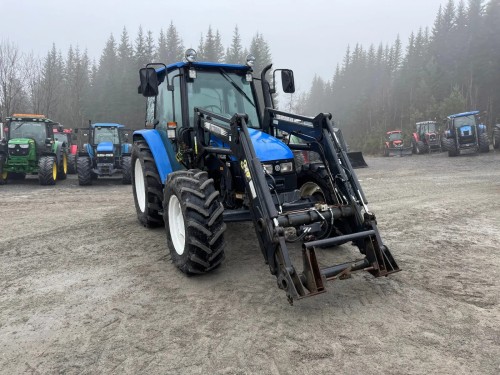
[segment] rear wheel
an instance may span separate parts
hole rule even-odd
[[[493,145],[494,149],[499,149],[500,147],[500,127],[496,126],[494,129],[493,134]]]
[[[223,222],[223,213],[224,209],[219,199],[219,192],[215,190],[213,179],[209,179],[207,173],[199,170],[173,172],[168,176],[164,193],[164,218],[167,235],[167,242],[173,263],[183,272],[187,274],[197,274],[207,272],[219,266],[223,262],[225,245],[224,234],[227,225]]]
[[[58,175],[58,167],[56,162],[56,158],[53,156],[42,156],[39,160],[39,170],[38,174],[39,178],[40,185],[55,185]]]
[[[64,151],[61,156],[60,165],[59,163],[58,170],[58,178],[59,180],[63,180],[66,179],[68,171],[68,162],[67,155]]]
[[[479,152],[484,153],[490,152],[489,151],[489,138],[487,133],[485,132],[484,132],[480,134],[478,140],[479,148]]]
[[[131,156],[124,156],[122,159],[122,183],[125,184],[131,184],[132,177],[131,176]]]
[[[417,141],[416,144],[416,148],[417,154],[423,154],[427,152],[428,150],[427,145],[422,141]]]
[[[140,223],[149,228],[161,226],[163,223],[163,217],[161,213],[163,202],[163,188],[153,155],[148,145],[145,141],[141,140],[134,143],[132,150],[131,161],[131,176],[134,200],[137,216]]]
[[[92,184],[92,178],[91,161],[90,157],[86,156],[79,156],[77,159],[77,170],[79,185],[82,186],[87,186]]]
[[[67,162],[68,160],[68,173],[71,174],[76,174],[77,170],[77,161],[76,154],[69,154],[68,157]]]

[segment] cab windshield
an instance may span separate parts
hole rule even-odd
[[[454,126],[458,128],[462,126],[475,126],[476,124],[476,118],[474,115],[470,115],[468,116],[458,117],[454,118]]]
[[[31,122],[15,121],[10,122],[9,139],[23,138],[27,138],[34,139],[36,143],[40,144],[44,143],[47,136],[46,131],[46,125],[43,123]]]
[[[392,141],[398,140],[402,140],[402,134],[400,133],[393,133],[389,134],[389,140]]]
[[[67,134],[63,133],[54,133],[54,137],[56,141],[64,142],[69,143]]]
[[[118,144],[120,143],[119,139],[119,135],[118,128],[116,127],[95,127],[94,132],[94,140],[95,144],[98,144],[104,142],[110,142],[113,144]]]
[[[252,91],[250,83],[246,81],[245,76],[227,72],[221,69],[220,71],[211,72],[197,71],[197,76],[192,82],[188,82],[187,88],[189,113],[191,126],[193,125],[194,107],[202,108],[225,117],[230,118],[236,113],[246,113],[248,116],[248,126],[254,128],[259,128],[260,126],[255,100]]]

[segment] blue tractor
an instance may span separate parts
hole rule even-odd
[[[479,111],[472,111],[450,115],[446,118],[446,128],[442,142],[444,149],[448,151],[448,156],[453,157],[459,155],[462,151],[478,153],[479,152],[484,153],[489,152],[489,138],[487,132],[486,126],[480,122],[479,115]]]
[[[91,123],[87,129],[77,129],[79,141],[77,164],[77,169],[79,185],[91,185],[93,180],[101,176],[112,176],[117,173],[122,173],[122,184],[131,184],[131,145],[128,141],[128,134],[123,125],[112,123]]]
[[[366,270],[376,277],[385,276],[400,270],[389,250],[383,243],[376,225],[375,215],[368,209],[366,199],[348,157],[341,132],[333,126],[331,114],[322,113],[313,118],[280,111],[274,108],[273,97],[277,87],[266,78],[272,66],[268,65],[257,78],[252,71],[253,59],[249,57],[246,65],[197,62],[195,50],[186,51],[186,61],[169,65],[151,64],[140,70],[139,93],[147,98],[146,129],[133,132],[132,177],[133,193],[138,220],[146,227],[165,225],[169,251],[174,265],[187,275],[205,273],[218,267],[224,259],[226,222],[253,221],[259,247],[280,288],[286,291],[289,302],[324,292],[327,280],[344,279],[357,270]],[[365,257],[359,260],[321,268],[316,253],[316,248],[334,246],[351,241]],[[273,81],[279,76],[285,93],[294,93],[293,71],[279,68],[272,73]],[[303,271],[298,271],[292,263],[289,245],[292,241],[302,246]],[[294,151],[310,151],[320,156],[317,160],[298,167],[294,160]],[[300,138],[303,142],[289,143],[284,134]]]

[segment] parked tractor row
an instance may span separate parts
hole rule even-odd
[[[38,114],[16,114],[5,119],[5,124],[1,126],[2,131],[0,141],[0,186],[8,181],[24,179],[28,174],[38,175],[40,185],[55,185],[57,181],[65,179],[68,174],[78,174],[79,185],[91,185],[93,180],[101,176],[111,176],[117,173],[122,173],[122,183],[131,184],[131,146],[128,142],[128,134],[122,125],[110,123],[89,124],[89,128],[83,129],[65,129],[58,123]]]
[[[450,115],[448,116],[444,123],[444,131],[440,133],[437,121],[425,121],[416,123],[416,130],[411,137],[411,146],[406,146],[404,142],[402,130],[387,131],[383,147],[383,156],[402,156],[414,154],[423,154],[427,153],[447,151],[450,157],[456,156],[462,153],[475,153],[479,152],[484,153],[489,152],[489,139],[486,126],[480,122],[478,110]],[[500,123],[494,126],[493,135],[493,147],[496,149],[500,147]]]

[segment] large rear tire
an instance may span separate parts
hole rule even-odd
[[[61,155],[61,159],[58,166],[58,179],[60,180],[64,180],[67,178],[68,168],[68,162],[67,155],[64,151]]]
[[[225,245],[224,234],[227,225],[223,222],[223,214],[224,208],[219,199],[219,192],[215,190],[213,179],[209,179],[207,173],[199,170],[173,172],[169,175],[166,182],[163,201],[165,226],[167,234],[167,243],[170,251],[172,262],[183,272],[187,274],[198,274],[207,272],[219,266],[223,262]]]
[[[156,227],[163,225],[163,217],[161,214],[163,203],[163,188],[153,155],[148,145],[145,141],[141,140],[134,143],[132,150],[131,161],[131,178],[133,190],[134,201],[138,219],[140,223],[149,228]]]
[[[494,129],[493,134],[493,148],[495,149],[499,149],[500,147],[500,127],[496,126]]]
[[[456,140],[450,138],[446,140],[446,148],[448,152],[448,156],[450,157],[454,157],[460,154],[459,153],[459,152]]]
[[[422,141],[417,141],[416,144],[416,148],[417,154],[423,154],[428,152],[428,148],[426,144]]]
[[[68,173],[71,174],[76,174],[77,170],[77,159],[76,154],[69,154],[68,157]]]
[[[131,184],[132,179],[131,174],[131,156],[124,156],[122,159],[122,166],[121,164],[122,170],[122,184]]]
[[[56,158],[53,156],[42,156],[39,160],[39,169],[38,173],[39,181],[40,185],[55,185],[57,180],[58,174],[58,167],[56,162]]]
[[[485,153],[489,152],[489,138],[487,133],[485,132],[484,132],[480,134],[478,138],[479,152],[481,153]]]
[[[77,159],[77,170],[79,185],[81,186],[85,186],[92,185],[92,174],[91,161],[90,157],[86,156],[79,156]]]

